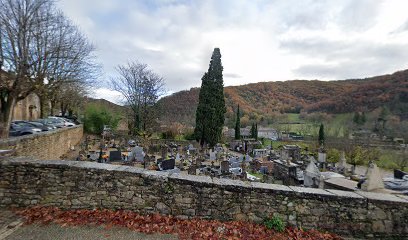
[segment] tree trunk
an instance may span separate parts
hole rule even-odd
[[[61,115],[64,116],[65,116],[65,114],[67,110],[67,106],[63,104],[65,103],[61,102]]]
[[[0,107],[2,107],[0,115],[0,138],[4,139],[9,137],[9,130],[12,119],[13,111],[14,107],[16,103],[16,97],[12,96],[9,96],[6,103],[5,104]]]
[[[41,93],[39,97],[40,105],[40,118],[45,118],[46,116],[45,117],[46,111],[46,103],[47,99],[43,96],[42,95]]]
[[[54,116],[54,110],[56,103],[56,101],[55,100],[51,100],[50,103],[51,107],[50,105],[50,115],[53,116]]]

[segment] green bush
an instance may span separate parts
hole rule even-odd
[[[94,104],[89,104],[91,105],[88,105],[85,111],[85,115],[83,120],[84,124],[84,128],[86,132],[91,133],[98,134],[98,135],[102,133],[104,128],[104,125],[109,125],[111,129],[115,129],[119,123],[120,117],[116,116],[115,115],[114,113],[106,109],[105,107]]]
[[[274,216],[271,218],[266,218],[263,223],[267,229],[273,229],[279,232],[283,232],[285,229],[285,224],[282,219],[278,216]]]

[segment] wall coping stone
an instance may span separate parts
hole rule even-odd
[[[283,185],[276,184],[272,184],[256,182],[253,182],[251,183],[253,188],[269,190],[276,191],[294,192],[293,191],[293,190],[287,186]]]
[[[363,199],[366,198],[361,195],[357,194],[354,192],[348,191],[344,191],[331,189],[327,189],[326,191],[334,194],[339,197],[352,198],[361,199]]]
[[[370,200],[378,201],[391,202],[404,202],[408,204],[408,200],[395,196],[391,194],[378,193],[372,192],[356,191],[356,193]]]
[[[395,195],[395,196],[403,199],[408,201],[408,196],[406,195],[397,195],[399,194]]]
[[[315,188],[298,187],[296,186],[289,186],[289,188],[293,190],[295,192],[305,194],[303,193],[310,194],[319,195],[330,196],[334,196],[336,195],[332,193],[327,191],[327,190]]]
[[[337,190],[328,190],[290,186],[252,182],[246,182],[238,180],[211,178],[207,176],[200,176],[154,171],[142,169],[130,166],[116,165],[91,162],[85,162],[61,160],[37,160],[25,157],[12,157],[14,158],[4,159],[0,164],[1,165],[10,165],[14,166],[23,165],[33,165],[37,167],[41,167],[50,168],[54,167],[63,168],[69,168],[69,167],[93,170],[98,170],[133,173],[141,175],[143,178],[147,178],[157,179],[163,181],[173,180],[194,183],[191,185],[198,185],[202,184],[209,185],[216,185],[228,188],[239,188],[240,190],[251,191],[255,189],[257,190],[264,191],[292,193],[301,193],[303,197],[311,196],[332,197],[336,197],[362,199],[366,199],[370,201],[378,201],[387,203],[399,203],[408,204],[408,196],[387,194],[385,193],[378,193],[359,191],[353,192]]]

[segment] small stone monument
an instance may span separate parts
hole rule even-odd
[[[216,152],[212,151],[210,151],[209,156],[210,154],[210,159],[208,160],[212,161],[215,161],[216,159]]]
[[[196,175],[197,166],[195,165],[190,165],[188,169],[188,174],[192,175]]]
[[[376,164],[370,161],[366,174],[366,179],[362,185],[361,184],[361,189],[364,191],[372,191],[378,189],[382,189],[384,188],[384,184],[382,179],[381,176],[379,169]]]
[[[319,187],[321,179],[321,174],[318,168],[315,163],[315,161],[311,160],[306,169],[304,172],[304,186],[307,187]]]
[[[131,156],[130,160],[132,161],[133,160],[141,162],[145,161],[144,160],[144,158],[145,154],[142,147],[137,146],[133,148],[131,152]]]

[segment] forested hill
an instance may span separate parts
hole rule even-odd
[[[234,118],[233,110],[239,104],[244,113],[257,115],[259,117],[267,117],[278,112],[283,113],[316,112],[339,113],[344,113],[358,111],[369,111],[382,106],[388,106],[392,112],[406,119],[408,110],[408,70],[403,70],[392,74],[361,79],[344,80],[334,81],[300,80],[277,82],[263,82],[237,86],[224,87],[224,91],[226,99],[227,111],[226,118]],[[163,98],[159,102],[161,120],[165,122],[178,122],[189,125],[194,125],[195,111],[198,101],[199,88],[193,88],[189,90],[178,92]]]

